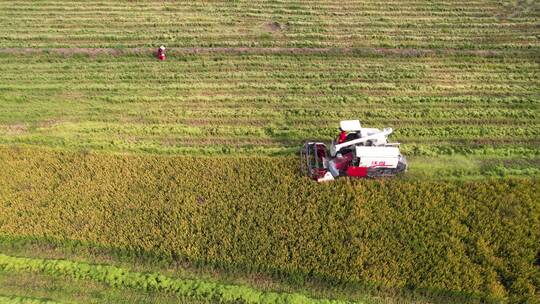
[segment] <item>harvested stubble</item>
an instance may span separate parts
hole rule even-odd
[[[517,54],[504,53],[492,56],[457,54],[450,55],[438,54],[416,57],[397,55],[319,53],[315,54],[201,54],[173,56],[164,64],[147,55],[98,56],[94,57],[47,54],[22,55],[0,54],[0,101],[0,143],[19,143],[43,146],[173,154],[290,154],[306,139],[330,140],[336,134],[338,122],[343,119],[359,118],[365,126],[380,128],[390,126],[396,130],[391,139],[404,143],[407,155],[425,155],[480,154],[490,157],[507,156],[538,157],[539,129],[539,67],[536,53],[525,52]]]
[[[373,0],[359,1],[350,0],[333,3],[321,0],[305,1],[236,1],[232,2],[214,1],[167,2],[147,1],[135,4],[131,1],[121,0],[112,2],[82,1],[63,2],[56,0],[33,2],[17,0],[0,2],[0,28],[6,29],[0,39],[0,47],[81,47],[152,46],[167,42],[168,46],[213,47],[351,47],[357,46],[407,48],[501,49],[538,48],[537,31],[536,27],[538,6],[534,1],[487,1],[483,0],[438,2],[412,0],[388,1]]]

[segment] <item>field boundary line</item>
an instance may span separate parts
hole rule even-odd
[[[532,54],[533,52],[527,50],[506,52],[498,50],[478,50],[442,49],[388,48],[369,47],[357,48],[306,48],[284,47],[190,47],[183,48],[181,47],[172,47],[167,49],[168,53],[172,55],[179,54],[210,54],[214,53],[219,54],[356,54],[375,55],[398,56],[408,57],[438,55],[463,55],[487,57],[518,53],[527,54]],[[141,47],[131,48],[85,48],[75,47],[73,48],[0,48],[0,54],[16,54],[21,55],[44,54],[73,55],[87,55],[91,56],[104,55],[118,56],[127,55],[154,55],[156,48]]]

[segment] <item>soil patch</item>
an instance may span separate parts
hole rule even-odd
[[[21,123],[17,123],[15,124],[0,126],[0,133],[4,133],[8,135],[21,135],[27,133],[28,129],[28,125]]]
[[[43,128],[48,128],[53,127],[61,123],[61,121],[57,119],[47,119],[49,120],[42,121],[37,124],[38,127]]]
[[[270,32],[278,32],[282,30],[283,30],[283,28],[281,24],[277,22],[273,21],[271,21],[263,24],[263,29]]]

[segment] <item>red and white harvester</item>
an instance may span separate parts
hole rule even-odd
[[[306,142],[301,152],[302,171],[312,178],[320,182],[333,180],[339,176],[362,177],[376,177],[393,176],[407,169],[407,160],[399,151],[399,143],[387,143],[387,136],[393,132],[392,128],[385,128],[381,130],[374,128],[362,128],[359,120],[340,121],[340,134],[337,139],[333,141],[329,150],[322,142]]]

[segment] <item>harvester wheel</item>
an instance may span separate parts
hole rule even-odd
[[[399,172],[404,172],[407,168],[407,163],[405,158],[403,156],[403,159],[399,161],[396,168],[396,172],[401,173]]]

